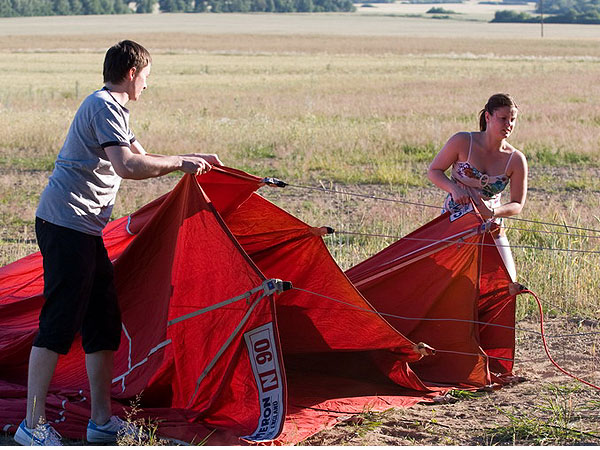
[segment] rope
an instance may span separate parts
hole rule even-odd
[[[431,321],[454,322],[462,322],[480,324],[494,326],[514,330],[515,328],[510,326],[464,319],[449,319],[443,318],[435,319],[424,317],[405,317],[387,313],[383,313],[369,309],[340,300],[331,297],[294,286],[292,289],[325,298],[362,311],[383,316],[407,320]],[[485,356],[492,359],[497,359],[503,361],[507,361],[514,362],[514,359],[504,358],[499,356],[483,355],[480,353],[475,353],[461,352],[453,350],[441,350],[436,348],[435,351],[442,353],[452,353],[457,355],[476,356],[480,357]],[[533,331],[523,330],[530,333],[539,334]]]
[[[560,235],[572,237],[591,239],[600,239],[600,236],[595,236],[563,232],[542,230],[535,230],[526,228],[512,227],[507,227],[503,227],[506,230],[512,230],[523,231],[542,234]],[[364,235],[372,236],[377,237],[384,237],[400,239],[402,236],[391,235],[373,234],[364,233]],[[343,233],[340,230],[339,233]],[[350,231],[345,233],[351,233]]]
[[[387,313],[383,313],[369,309],[364,308],[341,300],[300,288],[294,286],[293,289],[318,296],[355,308],[355,309],[373,314],[406,320],[433,321],[442,321],[459,322],[479,324],[499,327],[513,330],[517,329],[514,327],[464,319],[440,318],[417,318],[405,317]],[[476,356],[480,357],[485,356],[492,359],[515,362],[511,359],[475,353],[462,352],[450,350],[440,350],[436,348],[436,352],[449,353],[461,355]],[[535,334],[540,334],[536,332],[525,330],[520,330],[523,331]]]
[[[567,315],[569,315],[569,312],[564,308],[554,304],[546,300],[539,300],[545,305],[554,308]],[[588,320],[593,322],[598,320],[596,319],[589,318],[585,317],[587,318],[581,318],[579,319],[584,321]],[[568,321],[568,318],[563,318],[562,321]]]
[[[322,294],[294,286],[293,285],[292,289],[300,291],[336,302],[364,312],[404,320],[435,321],[448,321],[461,322],[503,328],[536,335],[541,336],[541,332],[516,327],[473,320],[464,319],[442,318],[431,318],[409,317],[401,316],[389,313],[381,312],[369,309]],[[554,335],[547,335],[546,338],[555,338],[572,337],[594,335],[599,335],[600,331],[596,332],[575,333]]]
[[[537,221],[529,219],[520,218],[511,216],[506,218],[512,220],[525,222],[546,225],[560,227],[565,228],[569,228],[583,231],[587,231],[596,233],[600,233],[600,230],[582,227],[572,226],[564,224],[558,224],[549,222]]]
[[[582,238],[596,239],[600,239],[600,236],[595,236],[580,234],[576,234],[572,233],[555,231],[539,230],[535,230],[526,228],[512,227],[502,227],[506,230],[511,230],[524,231],[543,234],[563,235],[566,236]]]
[[[293,289],[321,297],[352,307],[358,310],[383,316],[406,320],[433,321],[442,321],[465,322],[516,330],[541,335],[543,344],[546,354],[551,362],[555,366],[563,373],[595,389],[600,390],[599,387],[576,376],[566,371],[556,363],[550,354],[547,345],[543,321],[543,311],[541,303],[536,294],[531,291],[526,289],[520,292],[531,294],[537,302],[540,314],[540,333],[519,329],[515,327],[463,319],[439,318],[418,318],[406,317],[372,310],[321,294],[294,286]],[[439,352],[472,356],[483,356],[479,354],[449,350],[443,350],[435,349]],[[484,355],[489,358],[494,359],[513,362],[513,359]]]
[[[544,329],[543,309],[540,301],[536,294],[529,290],[523,290],[522,293],[529,293],[534,297],[539,307],[540,319],[540,332],[545,352],[549,359],[556,368],[566,375],[575,379],[578,381],[600,391],[600,387],[580,378],[568,372],[555,362],[550,353],[547,344]],[[390,317],[406,320],[435,320],[465,322],[470,322],[507,328],[518,329],[515,327],[511,327],[474,321],[469,321],[461,319],[446,319],[410,318],[368,310],[349,303],[303,289],[294,287],[295,289],[335,301],[362,310]],[[439,206],[430,205],[422,203],[405,201],[355,193],[346,191],[342,191],[289,184],[289,186],[326,192],[399,203],[432,208],[439,208]],[[570,226],[563,224],[512,217],[507,217],[507,219],[537,224],[578,230],[596,233],[600,233],[600,230],[584,227]],[[599,254],[600,251],[577,249],[570,249],[547,247],[511,245],[507,247],[516,248],[558,251],[591,254]],[[368,233],[348,232],[343,232],[335,231],[339,234],[362,235],[367,236],[399,239],[399,236],[394,236]],[[560,234],[573,235],[569,233],[549,232],[542,230],[528,230],[526,231],[553,234]],[[436,241],[431,239],[415,238],[405,238],[405,239],[421,241]],[[496,244],[474,243],[468,243],[473,245],[497,246]],[[464,354],[460,352],[446,350],[438,350],[438,351],[447,353]],[[465,242],[455,241],[444,241],[466,244]],[[511,361],[510,359],[502,358],[495,358]],[[576,237],[590,237],[580,235]],[[587,335],[597,333],[585,333]],[[499,245],[505,247],[505,245]]]
[[[375,237],[399,239],[403,239],[417,241],[455,243],[462,245],[496,246],[514,248],[523,248],[543,250],[551,250],[567,252],[572,252],[587,253],[600,254],[600,251],[596,251],[577,249],[547,248],[549,247],[522,246],[516,245],[490,244],[479,242],[466,242],[462,240],[439,240],[423,238],[419,238],[403,237],[395,235],[390,235],[371,233],[366,233],[346,231],[339,231],[335,230],[334,233],[340,234],[359,235],[370,237]],[[544,301],[544,303],[565,313],[567,312],[562,308],[552,304],[550,302]],[[560,337],[567,337],[581,335],[586,335],[584,334],[575,334],[573,335],[564,335]],[[588,334],[600,334],[595,332],[587,333]]]
[[[329,193],[342,194],[377,200],[387,201],[391,202],[425,207],[430,208],[441,209],[440,205],[431,205],[423,203],[402,200],[363,194],[347,191],[343,191],[332,189],[328,189],[324,187],[316,187],[294,184],[287,184],[287,186],[304,189],[324,192]],[[596,233],[600,233],[600,229],[595,229],[583,227],[572,226],[568,225],[522,218],[512,216],[503,218],[504,219],[519,221],[543,225],[586,231]],[[539,230],[527,230],[533,232],[542,232]],[[470,214],[476,214],[478,213],[472,212]]]
[[[416,206],[421,206],[441,210],[441,207],[438,205],[432,205],[421,203],[383,197],[379,197],[374,195],[370,195],[358,193],[347,191],[343,191],[332,189],[328,189],[324,187],[314,187],[301,185],[291,184],[287,184],[288,186],[310,190],[314,190],[329,193],[341,194],[358,197],[391,202],[411,205]]]
[[[600,254],[600,251],[595,250],[573,249],[562,248],[521,245],[516,245],[492,244],[476,242],[467,242],[459,240],[438,239],[418,238],[404,237],[395,235],[391,235],[372,233],[367,233],[335,230],[334,233],[339,234],[358,235],[372,237],[376,237],[411,240],[413,241],[436,242],[456,243],[463,245],[471,245],[495,247],[502,247],[526,249],[543,250],[566,252],[590,254]]]
[[[478,353],[462,352],[450,350],[441,350],[436,348],[435,350],[436,352],[454,354],[472,356],[485,356],[488,358],[505,361],[514,362],[515,360],[510,358],[506,358],[493,356],[487,354],[483,355]]]
[[[549,359],[556,368],[566,375],[575,379],[580,382],[589,386],[597,390],[600,390],[600,387],[595,385],[572,374],[567,371],[555,362],[550,353],[548,348],[544,331],[544,326],[543,311],[542,306],[540,301],[535,293],[527,289],[521,292],[527,293],[533,296],[537,303],[539,308],[540,318],[540,327],[542,340],[544,349]]]
[[[470,323],[482,325],[487,325],[514,330],[518,329],[510,326],[465,319],[445,318],[431,318],[409,317],[376,311],[369,309],[325,295],[294,286],[292,289],[300,291],[320,297],[354,308],[361,311],[397,319],[405,320],[424,321],[438,321]],[[518,330],[534,334],[540,334],[537,332],[526,330]]]

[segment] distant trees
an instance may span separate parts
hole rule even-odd
[[[314,12],[349,11],[356,10],[351,0],[139,0],[132,2],[133,10],[129,5],[129,0],[0,0],[0,17],[33,16],[67,15],[114,14],[137,13],[150,13],[154,11],[157,4],[161,12],[195,13],[208,12]]]
[[[131,12],[126,0],[0,0],[0,16],[5,17],[28,16],[69,15],[94,14],[121,14]]]
[[[543,0],[543,12],[541,2],[538,0],[536,11],[538,13],[544,13],[544,22],[551,23],[569,23],[592,24],[600,24],[600,0]],[[492,22],[540,22],[540,17],[531,15],[527,13],[520,13],[508,10],[497,11]]]
[[[136,3],[136,13],[151,13],[153,12],[158,0],[138,0]]]
[[[553,14],[544,21],[558,23],[575,23],[596,24],[600,23],[600,0],[544,0],[543,7],[544,14]],[[538,1],[536,12],[541,12],[541,6]]]
[[[207,11],[216,12],[318,12],[343,11],[354,11],[355,8],[351,0],[159,0],[160,10],[164,12],[203,12]]]

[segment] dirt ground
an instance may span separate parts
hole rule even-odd
[[[447,396],[446,403],[430,404],[419,404],[411,408],[390,410],[382,413],[369,413],[339,424],[332,429],[323,431],[305,441],[304,445],[600,445],[600,392],[565,375],[553,366],[543,350],[538,322],[528,320],[518,323],[515,371],[522,381],[492,392],[470,393],[459,391]],[[578,333],[594,333],[598,331],[598,321],[554,319],[547,322],[545,326],[551,353],[556,362],[568,371],[596,385],[600,384],[598,359],[595,351],[598,335],[592,334],[581,336],[555,337],[550,336]]]

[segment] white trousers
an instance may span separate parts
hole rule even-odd
[[[502,236],[494,237],[495,243],[505,265],[513,282],[516,282],[516,269],[510,246],[509,242],[506,236]]]

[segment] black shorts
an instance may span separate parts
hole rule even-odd
[[[114,284],[113,267],[103,243],[102,238],[52,224],[36,217],[36,235],[43,258],[44,278],[44,296],[46,300],[42,308],[39,319],[39,332],[32,345],[47,348],[60,354],[67,354],[78,332],[81,332],[83,349],[87,354],[103,350],[116,351],[119,347],[121,332],[121,318]]]

